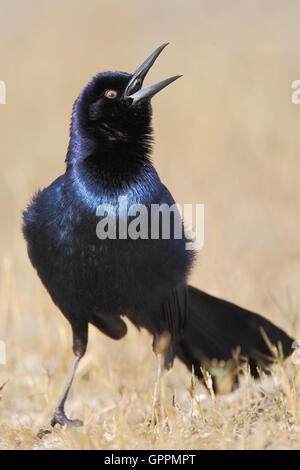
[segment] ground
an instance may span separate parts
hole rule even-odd
[[[246,373],[242,375],[240,387],[232,393],[215,397],[212,391],[199,382],[179,361],[175,361],[173,370],[166,373],[162,382],[161,408],[157,410],[158,423],[151,422],[156,371],[156,359],[152,351],[150,335],[144,331],[140,332],[130,325],[128,334],[122,341],[113,341],[91,327],[88,351],[79,368],[67,407],[70,417],[81,418],[85,422],[82,428],[67,429],[56,427],[53,433],[45,435],[43,439],[36,437],[40,428],[45,428],[64,384],[67,372],[72,359],[70,330],[67,323],[51,304],[41,287],[37,284],[37,299],[31,299],[35,309],[23,319],[17,313],[19,305],[11,306],[8,327],[13,334],[7,342],[7,364],[0,369],[2,387],[0,394],[1,399],[0,448],[5,449],[237,449],[297,449],[300,445],[300,375],[296,365],[297,357],[284,363],[280,362],[273,367],[273,375],[255,381]]]
[[[64,385],[72,358],[70,329],[60,312],[54,306],[30,265],[21,231],[21,212],[37,189],[46,186],[63,172],[72,105],[84,85],[95,73],[107,70],[133,71],[154,48],[165,42],[170,42],[147,77],[145,86],[173,75],[183,74],[182,78],[153,98],[153,125],[156,141],[153,156],[156,170],[179,204],[205,204],[205,242],[197,258],[190,282],[201,289],[263,315],[300,340],[299,250],[300,218],[299,176],[300,172],[300,106],[292,103],[292,82],[300,78],[299,49],[300,1],[263,0],[265,2],[205,0],[150,2],[146,0],[119,2],[116,10],[112,1],[83,0],[1,0],[0,29],[1,80],[6,84],[6,105],[0,105],[1,159],[0,210],[0,340],[6,343],[7,363],[0,365],[0,448],[9,449],[119,449],[146,448],[203,449],[300,449],[299,406],[299,365],[291,363],[275,365],[273,375],[254,382],[246,374],[240,388],[229,395],[214,397],[198,381],[191,394],[191,373],[177,361],[164,379],[161,416],[156,426],[149,426],[152,409],[156,364],[149,335],[130,326],[127,337],[118,342],[108,339],[91,327],[88,350],[79,368],[67,407],[70,416],[84,420],[84,428],[72,430],[58,429],[40,441],[36,436],[40,428],[46,425]]]

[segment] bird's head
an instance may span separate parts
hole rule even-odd
[[[74,106],[71,133],[71,138],[78,140],[74,148],[78,150],[78,141],[85,142],[91,151],[97,150],[103,153],[103,149],[111,149],[115,151],[117,146],[129,146],[144,140],[149,142],[149,137],[151,133],[151,98],[157,93],[178,78],[180,75],[174,76],[153,85],[143,88],[143,82],[148,72],[161,52],[166,47],[167,43],[156,49],[133,74],[121,72],[106,72],[95,75],[82,91],[76,101]]]

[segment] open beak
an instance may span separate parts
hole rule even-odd
[[[129,82],[124,93],[124,98],[127,100],[131,100],[132,105],[137,103],[143,99],[152,97],[161,90],[177,79],[183,75],[177,75],[166,79],[160,82],[150,86],[143,88],[142,87],[144,79],[150,69],[162,51],[169,43],[165,43],[157,48],[142,64],[131,77]]]

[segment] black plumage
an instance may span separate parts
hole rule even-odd
[[[258,329],[262,325],[273,344],[281,341],[286,356],[290,353],[292,340],[281,330],[263,318],[231,304],[213,297],[187,285],[188,276],[194,262],[194,253],[186,249],[186,237],[182,228],[182,238],[176,238],[173,227],[174,220],[178,215],[175,210],[170,219],[170,238],[164,239],[160,220],[158,238],[123,239],[119,236],[99,240],[96,225],[105,217],[97,212],[99,207],[105,205],[108,213],[116,214],[116,234],[123,222],[129,223],[133,217],[120,211],[119,197],[126,197],[129,205],[141,204],[148,209],[147,220],[150,234],[151,226],[150,207],[155,204],[171,206],[175,203],[168,189],[162,184],[150,158],[152,141],[150,97],[179,77],[173,77],[150,87],[142,88],[144,77],[165,45],[152,54],[133,75],[120,72],[107,72],[96,75],[85,87],[74,104],[69,145],[66,160],[66,171],[49,186],[36,194],[24,214],[23,232],[27,241],[29,257],[39,276],[54,301],[71,324],[73,333],[73,348],[75,357],[66,388],[58,404],[52,419],[52,425],[70,423],[64,412],[64,404],[77,366],[86,349],[89,322],[115,340],[126,335],[126,324],[121,317],[126,316],[138,327],[146,328],[154,337],[154,350],[164,355],[165,366],[170,367],[176,355],[201,377],[200,365],[204,359],[230,359],[234,348],[241,345],[241,353],[249,357],[252,373],[256,374],[257,354],[265,357],[271,355]]]

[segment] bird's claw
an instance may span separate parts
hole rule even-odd
[[[50,424],[53,428],[56,424],[60,424],[62,426],[66,425],[68,427],[79,427],[83,425],[83,422],[80,420],[74,419],[76,420],[69,419],[66,415],[63,409],[56,409],[52,418],[50,422]]]
[[[48,427],[42,428],[41,428],[37,434],[37,437],[40,439],[42,439],[45,435],[53,433],[52,432],[52,427],[49,425]]]
[[[83,426],[83,422],[80,420],[75,419],[73,420],[68,418],[65,413],[64,410],[60,409],[56,409],[51,419],[48,427],[43,429],[40,429],[37,435],[37,437],[41,439],[47,434],[51,434],[53,429],[54,428],[56,424],[63,426],[67,425],[66,426],[70,428],[73,427],[78,427]]]

